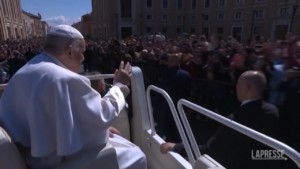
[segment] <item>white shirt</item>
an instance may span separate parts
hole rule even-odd
[[[241,106],[246,104],[252,101],[258,100],[259,99],[256,99],[252,100],[244,100],[241,105]]]

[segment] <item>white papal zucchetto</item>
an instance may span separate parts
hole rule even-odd
[[[49,30],[49,31],[47,35],[54,35],[62,37],[70,38],[75,39],[84,39],[83,35],[75,28],[71,26],[67,25],[58,25],[53,27]]]

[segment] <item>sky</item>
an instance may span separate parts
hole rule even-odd
[[[71,25],[75,22],[79,21],[81,16],[83,15],[91,12],[91,0],[20,0],[21,2],[22,9],[35,15],[39,13],[41,14],[42,18],[42,20],[46,21],[49,25],[53,26],[61,24],[67,24]]]

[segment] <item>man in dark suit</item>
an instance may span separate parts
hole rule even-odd
[[[15,73],[27,63],[26,59],[20,56],[20,55],[19,51],[16,51],[16,49],[13,53],[14,56],[11,58],[9,58],[7,62],[10,68],[9,69],[9,75],[11,79]]]
[[[25,53],[25,57],[27,62],[33,58],[36,54],[33,52],[32,53],[32,49],[33,48],[29,47],[27,52]]]
[[[168,69],[162,79],[162,80],[158,86],[166,91],[170,96],[175,106],[178,100],[182,98],[189,99],[191,92],[191,78],[189,73],[185,71],[180,68],[180,63],[181,59],[178,54],[172,54],[168,59]],[[165,99],[160,94],[153,98],[154,112],[158,117],[157,119],[158,127],[157,125],[158,133],[162,136],[166,136],[166,140],[172,142],[181,142],[180,136],[177,129],[173,116],[171,112],[168,104]]]
[[[92,45],[90,44],[88,44],[85,52],[84,53],[84,70],[85,72],[89,72],[93,71],[91,70],[92,66],[92,60],[94,56],[94,50]]]
[[[269,136],[275,138],[279,129],[279,114],[277,108],[271,104],[265,103],[262,99],[266,84],[266,79],[263,74],[255,71],[247,71],[240,76],[237,85],[237,95],[239,100],[242,104],[237,110],[228,117],[236,122]],[[267,150],[271,148],[264,145],[255,140],[244,135],[232,129],[222,125],[212,138],[208,141],[206,145],[199,145],[200,153],[209,155],[225,167],[231,169],[266,169],[270,167],[269,161],[258,161],[252,160],[251,156],[252,150],[254,153],[258,150]],[[161,145],[161,152],[165,153],[168,151],[175,151],[186,157],[186,153],[183,144],[165,143]]]

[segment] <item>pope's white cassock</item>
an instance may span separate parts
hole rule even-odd
[[[46,168],[59,165],[73,155],[84,151],[94,147],[104,146],[109,142],[115,147],[119,169],[142,169],[146,168],[146,160],[145,156],[139,148],[125,139],[119,136],[112,138],[108,137],[108,129],[125,105],[125,101],[124,96],[120,89],[121,84],[117,84],[111,88],[109,92],[102,98],[91,86],[89,79],[67,70],[63,64],[54,57],[44,52],[34,58],[16,73],[7,86],[1,98],[0,105],[0,124],[10,135],[15,143],[19,143],[24,147],[30,147],[29,151],[20,152],[27,164],[32,168]],[[98,169],[104,169],[107,164],[102,164]]]

